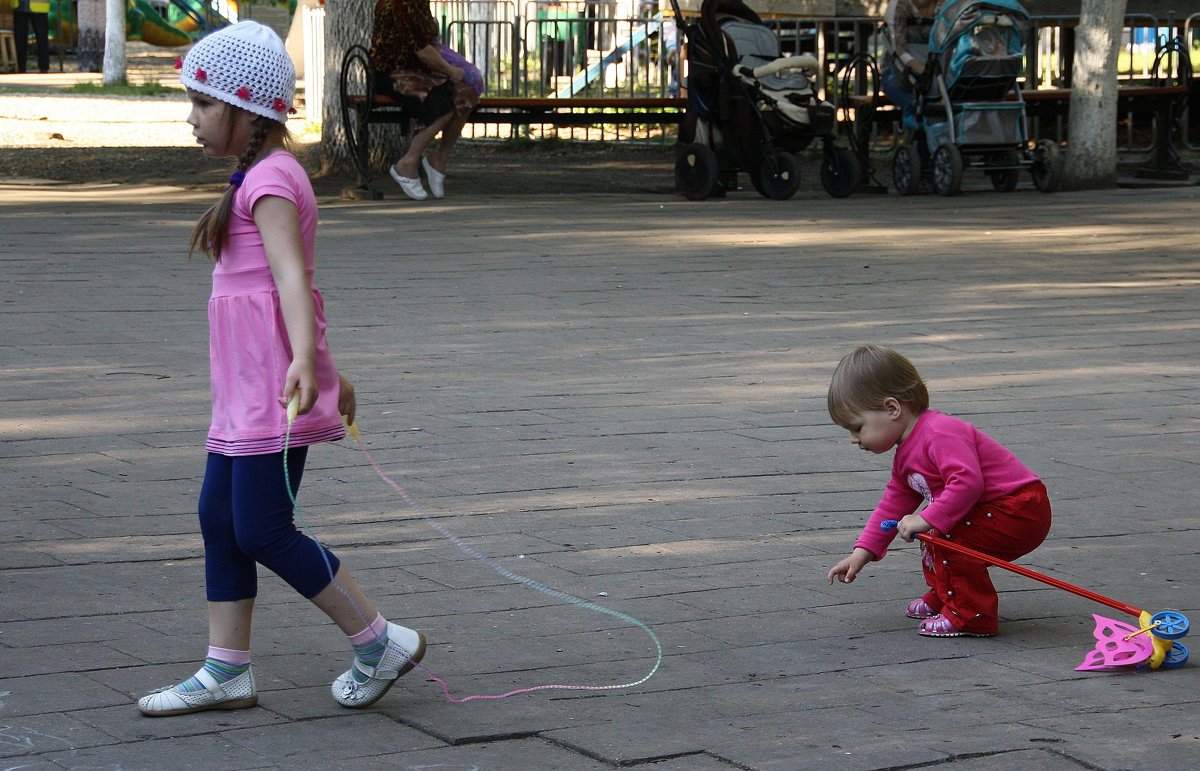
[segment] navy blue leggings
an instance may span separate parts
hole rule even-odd
[[[199,502],[199,518],[204,541],[207,599],[211,601],[237,601],[255,597],[257,593],[257,563],[261,563],[281,577],[305,598],[312,599],[331,583],[331,573],[336,574],[340,563],[332,553],[296,529],[293,507],[284,478],[282,453],[232,457],[210,452]],[[307,454],[307,447],[289,450],[288,471],[293,497],[298,491]]]

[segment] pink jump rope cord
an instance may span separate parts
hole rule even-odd
[[[452,695],[447,682],[422,663],[413,661],[414,666],[424,672],[428,678],[440,686],[446,699],[452,703],[464,703],[476,700],[498,700],[521,694],[547,690],[574,690],[597,691],[626,689],[645,683],[656,673],[662,663],[663,653],[659,638],[649,626],[630,615],[578,597],[546,585],[510,570],[496,560],[466,544],[460,536],[431,518],[403,486],[390,477],[363,443],[356,424],[348,424],[347,429],[378,476],[393,489],[424,522],[452,543],[463,553],[486,564],[503,577],[558,600],[598,613],[611,616],[638,627],[651,639],[656,651],[656,660],[650,670],[638,680],[621,684],[599,685],[573,684],[545,684],[520,688],[497,694],[477,694],[458,697]],[[287,458],[292,422],[296,416],[298,394],[288,406],[288,422],[284,440],[283,463],[286,488],[298,521],[306,534],[319,544],[307,523],[292,491],[287,464]],[[366,627],[370,622],[345,589],[338,584],[323,546],[321,552],[332,583],[354,606]]]

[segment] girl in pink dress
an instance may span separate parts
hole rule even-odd
[[[874,346],[862,346],[843,358],[835,370],[828,394],[828,409],[833,421],[850,432],[853,444],[879,455],[895,448],[891,479],[850,554],[827,572],[829,582],[851,583],[867,563],[884,558],[889,542],[897,534],[910,543],[917,533],[934,532],[986,554],[1009,562],[1032,551],[1044,541],[1051,525],[1051,511],[1046,489],[1041,480],[1006,448],[967,422],[929,409],[928,390],[913,364],[897,352]],[[929,590],[908,604],[907,616],[921,620],[917,633],[929,637],[992,636],[998,632],[998,599],[985,562],[923,542],[923,572]],[[886,520],[898,520],[898,527],[886,531],[880,526]]]
[[[239,22],[197,42],[178,66],[192,106],[188,121],[206,156],[238,160],[223,197],[201,218],[192,235],[192,251],[201,250],[215,262],[209,308],[212,421],[206,444],[209,455],[198,508],[204,543],[210,645],[205,662],[192,678],[140,698],[137,708],[147,716],[178,715],[212,709],[239,709],[253,706],[259,701],[250,652],[252,614],[257,590],[257,563],[268,567],[329,616],[349,638],[355,654],[351,667],[332,683],[333,698],[345,707],[365,707],[375,702],[425,655],[425,638],[418,632],[385,620],[336,556],[295,527],[293,505],[310,445],[344,437],[343,414],[352,424],[356,405],[353,387],[338,373],[325,340],[326,323],[321,294],[313,282],[317,212],[315,196],[306,173],[290,152],[286,123],[294,92],[295,73],[283,43],[272,30],[254,22]],[[299,412],[289,430],[287,405],[295,398]]]

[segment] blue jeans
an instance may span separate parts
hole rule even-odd
[[[281,577],[305,598],[312,599],[330,584],[340,564],[336,556],[297,529],[294,520],[294,510],[283,473],[283,453],[232,457],[210,452],[199,502],[199,518],[204,541],[207,600],[212,601],[237,601],[257,596],[257,564],[261,563]],[[289,450],[287,462],[292,496],[298,492],[307,454],[307,447]]]
[[[896,75],[895,70],[891,67],[887,67],[881,75],[881,88],[885,95],[903,112],[905,128],[913,128],[909,124],[913,121],[912,116],[916,100],[916,96],[908,87],[902,86]]]

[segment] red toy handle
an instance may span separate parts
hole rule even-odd
[[[1072,593],[1099,603],[1139,619],[1144,611],[1133,606],[1015,564],[986,554],[944,538],[938,538],[925,533],[916,533],[915,538],[940,548],[945,548],[975,558],[992,565]],[[881,523],[881,529],[886,530],[896,529],[898,520],[888,520]]]

